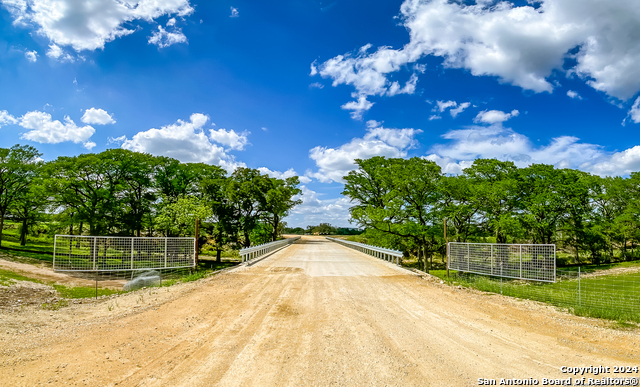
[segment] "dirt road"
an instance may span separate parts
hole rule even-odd
[[[640,366],[640,337],[637,331],[610,330],[605,322],[572,316],[539,304],[450,287],[423,278],[385,262],[319,238],[306,238],[251,266],[243,267],[201,281],[170,288],[148,289],[90,305],[76,305],[54,312],[33,310],[2,316],[0,323],[0,386],[72,385],[109,386],[320,386],[335,385],[358,386],[477,386],[479,378],[495,379],[506,378],[566,379],[571,376],[560,372],[560,366]]]

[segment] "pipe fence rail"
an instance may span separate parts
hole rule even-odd
[[[381,259],[391,262],[393,262],[393,258],[395,258],[396,264],[400,265],[400,260],[403,256],[403,253],[401,251],[384,248],[360,243],[333,238],[329,237],[324,237],[333,242],[341,244],[345,246],[375,257]]]
[[[54,244],[53,265],[54,271],[112,272],[117,271],[132,271],[146,269],[168,269],[191,268],[195,267],[195,238],[178,238],[118,237],[63,235],[55,235]]]
[[[447,264],[449,269],[470,273],[499,277],[546,282],[556,282],[556,246],[539,244],[504,244],[448,242],[447,247]]]
[[[300,239],[299,235],[298,237],[289,238],[272,242],[250,247],[241,249],[239,253],[242,258],[242,262],[248,262],[254,259],[262,256],[279,249],[286,247],[291,244]]]

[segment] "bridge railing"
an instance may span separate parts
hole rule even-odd
[[[242,262],[248,262],[254,259],[262,256],[274,251],[285,247],[291,244],[300,239],[299,235],[298,237],[289,238],[250,247],[241,249],[239,252],[242,258]]]
[[[331,241],[337,243],[356,250],[393,263],[395,257],[395,264],[401,264],[399,260],[403,257],[403,253],[401,251],[384,248],[365,244],[356,242],[349,241],[328,237],[325,238]]]

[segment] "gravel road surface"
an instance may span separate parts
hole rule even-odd
[[[49,311],[34,308],[0,315],[0,386],[74,385],[105,386],[477,386],[479,378],[494,379],[507,378],[564,379],[574,376],[561,373],[560,366],[640,366],[640,338],[637,330],[612,329],[612,323],[573,316],[542,304],[448,286],[318,237],[308,237],[250,266],[245,266],[196,282],[165,288],[147,289],[120,296]],[[600,376],[616,377],[625,375],[608,374]]]

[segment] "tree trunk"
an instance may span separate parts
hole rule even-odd
[[[26,216],[25,218],[23,218],[21,231],[20,236],[20,244],[21,246],[25,246],[26,244],[26,240],[27,230],[28,224]]]
[[[426,271],[424,272],[429,273],[429,271],[427,267],[427,258],[425,250],[424,245],[422,247],[423,265],[423,271]]]
[[[274,220],[272,236],[272,241],[276,241],[277,239],[278,233],[278,229],[279,221],[278,217],[275,217]]]
[[[2,246],[3,232],[4,220],[5,214],[4,212],[0,214],[0,247]]]
[[[250,242],[250,240],[248,231],[245,230],[244,233],[245,239],[244,243],[244,247],[250,247],[251,240]]]
[[[221,249],[217,249],[216,252],[216,262],[219,263],[221,262],[221,255],[222,251]]]

